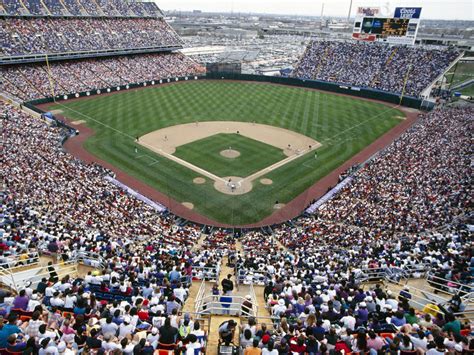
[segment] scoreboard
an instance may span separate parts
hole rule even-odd
[[[354,24],[353,35],[354,39],[369,41],[378,41],[402,44],[414,44],[419,25],[419,15],[421,11],[421,8],[397,8],[395,15],[399,17],[383,17],[357,16]]]
[[[407,19],[385,18],[367,18],[369,17],[363,19],[362,24],[362,33],[370,34],[374,34],[378,35],[382,37],[393,36],[405,36],[408,30],[409,20]]]

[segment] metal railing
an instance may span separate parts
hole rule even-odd
[[[472,294],[474,287],[473,285],[464,284],[451,280],[436,276],[429,272],[427,273],[426,279],[430,287],[434,289],[436,292],[440,292],[452,295],[458,294],[462,297],[468,296],[468,298],[472,298]]]
[[[209,267],[193,266],[192,273],[193,271],[193,278],[200,280],[211,281],[218,281],[219,276],[220,268],[219,266],[213,267]]]
[[[14,254],[16,255],[3,256],[6,261],[0,262],[0,269],[5,269],[20,268],[27,266],[31,266],[39,264],[40,258],[39,260],[39,255],[37,251],[28,251],[20,255]],[[28,254],[28,258],[24,259],[20,258],[26,253]]]
[[[260,285],[265,285],[271,277],[266,272],[262,272],[240,268],[236,268],[236,283],[239,285],[251,285],[255,284]]]
[[[204,280],[203,280],[197,293],[195,300],[195,313],[199,314],[199,310],[201,309],[202,300],[204,296],[205,288],[206,285]]]
[[[250,294],[251,298],[252,308],[253,313],[255,316],[258,315],[258,302],[256,296],[255,290],[253,284],[250,284]]]
[[[209,295],[203,297],[197,302],[196,309],[196,313],[203,315],[204,314],[224,315],[228,315],[244,317],[255,317],[258,313],[258,306],[252,302],[252,307],[250,307],[249,311],[242,310],[242,304],[246,299],[240,296],[234,296],[230,295],[225,297],[231,298],[233,300],[230,302],[220,300],[222,296],[216,295]]]
[[[105,259],[97,253],[85,251],[75,251],[72,256],[71,260],[75,260],[76,262],[84,264],[84,265],[104,269],[107,263]]]
[[[59,280],[60,279],[66,276],[74,276],[78,274],[78,264],[74,261],[69,261],[69,262],[45,266],[41,266],[34,268],[13,272],[13,269],[7,269],[0,273],[0,282],[9,287],[16,292],[18,292],[26,287],[28,283],[33,290],[43,278],[49,279],[55,273]],[[47,269],[52,267],[55,271]]]
[[[402,267],[386,267],[368,268],[362,269],[355,275],[356,279],[360,282],[372,281],[380,279],[389,279],[398,281],[402,279],[406,280],[412,277],[417,274],[417,278],[421,278],[428,273],[430,268],[429,264],[425,264],[421,263],[421,264],[410,265]]]

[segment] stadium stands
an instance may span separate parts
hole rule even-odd
[[[126,17],[162,17],[163,15],[160,10],[154,2],[124,1],[120,0],[101,0],[97,1],[79,0],[24,0],[20,1],[16,0],[3,0],[3,13],[10,16],[21,15],[58,16],[91,16],[96,17],[101,16]]]
[[[116,0],[87,1],[83,0],[29,0],[27,1],[6,1],[3,8],[9,16],[3,16],[0,37],[4,44],[0,53],[0,59],[4,62],[1,68],[3,80],[3,91],[24,101],[54,96],[59,96],[141,82],[194,75],[203,73],[204,69],[182,54],[169,51],[183,46],[180,38],[163,19],[161,12],[155,3],[131,2]],[[49,57],[49,68],[46,62],[45,55]],[[61,61],[53,61],[55,56]]]
[[[469,231],[463,222],[471,207],[471,148],[473,108],[441,109],[421,115],[416,124],[353,176],[353,181],[312,215],[305,214],[288,223],[272,227],[272,236],[259,230],[243,232],[238,242],[243,250],[238,250],[234,234],[216,228],[202,237],[201,227],[190,223],[181,226],[170,212],[159,212],[106,180],[114,173],[95,164],[86,164],[63,150],[62,143],[70,131],[33,117],[9,104],[0,101],[2,160],[2,180],[0,220],[0,261],[3,269],[12,259],[23,265],[40,253],[65,262],[89,254],[101,270],[79,277],[69,275],[59,278],[52,265],[43,281],[19,286],[18,295],[0,289],[0,353],[91,354],[99,351],[120,354],[150,354],[171,344],[185,354],[206,352],[206,335],[196,315],[180,314],[188,296],[191,278],[217,281],[220,265],[225,260],[235,265],[240,282],[265,285],[264,300],[271,314],[269,328],[250,319],[242,327],[240,345],[243,351],[255,341],[263,354],[389,353],[394,354],[467,354],[474,350],[474,340],[459,319],[464,300],[456,295],[450,302],[416,310],[408,301],[416,296],[407,287],[396,294],[382,286],[362,286],[369,270],[382,270],[396,280],[429,271],[449,294],[470,292],[474,264]],[[0,10],[14,17],[5,17],[1,32],[3,57],[116,50],[132,50],[130,55],[73,59],[2,66],[2,90],[24,101],[141,82],[203,73],[203,68],[181,53],[160,52],[163,47],[181,45],[180,39],[162,19],[161,11],[154,3],[116,0],[3,0]],[[373,44],[312,41],[293,75],[401,93],[407,76],[406,94],[416,96],[458,56],[458,52]],[[133,54],[133,49],[154,48],[153,54]],[[260,354],[260,350],[252,349],[248,353]]]
[[[2,47],[1,57],[28,55],[80,52],[114,50],[125,50],[149,48],[175,47],[183,45],[179,38],[164,20],[156,18],[64,18],[34,17],[30,18],[6,17],[0,32],[0,36],[6,45]]]
[[[114,57],[106,59],[92,59],[76,61],[58,62],[51,63],[48,70],[47,64],[25,65],[19,65],[2,67],[2,72],[4,79],[4,90],[14,96],[26,101],[40,98],[53,96],[50,81],[50,76],[54,83],[54,92],[56,96],[105,88],[160,79],[180,77],[190,75],[201,74],[205,71],[201,66],[182,54],[175,53],[169,54],[152,54],[133,56]]]
[[[272,346],[292,349],[319,346],[321,350],[342,347],[355,351],[386,348],[394,351],[421,348],[425,351],[436,346],[469,348],[471,342],[461,335],[461,324],[450,312],[458,312],[460,305],[456,298],[435,313],[433,318],[414,311],[407,301],[411,296],[409,288],[397,295],[380,287],[363,291],[358,283],[366,269],[395,268],[409,273],[422,272],[429,267],[431,271],[452,281],[451,288],[470,281],[469,264],[472,256],[465,229],[455,221],[466,211],[469,201],[469,127],[472,123],[473,109],[442,109],[424,115],[415,126],[357,175],[355,182],[313,216],[304,216],[294,221],[292,226],[274,227],[274,238],[257,231],[247,233],[240,239],[244,250],[236,255],[237,268],[244,271],[244,282],[266,282],[265,297],[275,321],[272,330],[243,325],[242,345],[248,344],[244,329],[251,328],[251,338],[258,337],[259,346],[271,350]],[[50,126],[2,102],[2,134],[5,153],[3,177],[6,187],[2,193],[2,256],[21,254],[34,249],[69,259],[76,251],[93,252],[101,258],[105,268],[101,274],[89,274],[83,279],[66,278],[45,280],[17,296],[5,297],[1,312],[22,315],[21,327],[15,330],[52,347],[87,347],[132,349],[136,347],[161,347],[156,340],[167,335],[170,329],[162,328],[166,315],[177,332],[189,317],[178,318],[172,310],[180,308],[186,297],[185,288],[195,268],[202,270],[219,264],[222,256],[234,250],[235,239],[224,231],[216,230],[205,238],[197,251],[191,251],[200,234],[198,226],[180,227],[174,224],[172,216],[158,213],[104,180],[104,176],[111,173],[98,166],[84,164],[63,151],[60,144],[67,130]],[[147,330],[145,343],[124,335],[127,330],[130,334]],[[190,327],[188,332],[175,336],[188,344]],[[0,331],[0,345],[8,347],[7,339]],[[20,342],[14,346],[25,348],[36,342]],[[434,233],[441,226],[448,227],[448,232]],[[49,327],[47,331],[38,328],[42,323]],[[387,333],[394,342],[386,342]]]
[[[306,79],[313,79],[361,87],[378,89],[384,91],[398,93],[416,97],[441,74],[442,74],[459,55],[458,51],[452,48],[445,50],[422,48],[424,47],[391,46],[384,44],[360,42],[320,41],[311,41],[291,76]]]

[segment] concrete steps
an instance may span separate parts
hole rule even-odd
[[[219,328],[222,323],[229,320],[233,320],[238,324],[235,331],[233,340],[234,344],[239,345],[240,332],[239,331],[241,323],[239,317],[220,315],[213,315],[211,318],[210,327],[206,352],[206,354],[213,355],[217,355],[218,351],[219,337]]]

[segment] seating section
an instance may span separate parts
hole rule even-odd
[[[38,253],[59,263],[51,263],[14,293],[1,289],[0,354],[205,354],[208,335],[199,314],[182,313],[192,280],[214,281],[213,296],[223,295],[218,282],[223,261],[235,271],[240,284],[264,285],[264,302],[271,316],[266,325],[251,318],[244,320],[239,341],[243,354],[369,354],[381,353],[398,354],[472,353],[473,343],[469,328],[459,320],[466,305],[461,297],[471,291],[474,264],[468,219],[472,204],[472,107],[440,109],[420,115],[417,123],[354,175],[351,183],[319,209],[267,230],[234,232],[182,222],[168,211],[159,212],[106,180],[114,173],[96,164],[88,164],[67,153],[61,144],[71,133],[68,128],[34,117],[0,100],[2,161],[2,187],[0,191],[0,260],[6,276],[11,266],[42,262]],[[124,51],[151,48],[158,53],[109,56],[1,66],[2,91],[23,101],[203,73],[205,69],[181,53],[163,52],[163,47],[181,46],[181,40],[162,18],[162,13],[154,2],[111,0],[4,0],[0,6],[3,24],[0,33],[2,57],[108,51]],[[312,41],[293,73],[295,77],[328,81],[417,96],[457,58],[458,51],[350,42]],[[444,291],[439,297],[455,296],[437,304],[420,303],[420,294],[400,285],[396,293],[380,285],[362,286],[362,280],[382,280],[379,271],[390,276],[391,285],[430,270],[429,283]],[[81,276],[63,276],[79,257],[97,267]]]
[[[311,41],[303,56],[291,75],[298,78],[320,80],[361,87],[372,88],[394,93],[403,93],[407,95],[417,97],[440,75],[445,72],[451,63],[459,56],[459,52],[454,48],[446,49],[429,49],[424,47],[392,46],[385,44],[354,41],[349,42],[331,41]]]
[[[194,349],[199,353],[206,345],[206,334],[196,316],[178,314],[188,296],[187,288],[195,267],[201,271],[200,279],[211,279],[206,268],[217,267],[227,254],[229,265],[235,266],[244,283],[263,283],[266,304],[273,317],[266,326],[250,320],[242,326],[241,348],[251,347],[253,342],[269,351],[276,348],[284,352],[311,353],[316,346],[322,354],[339,348],[347,352],[367,352],[371,349],[403,353],[418,349],[421,353],[433,348],[450,350],[469,347],[469,328],[458,319],[463,300],[454,296],[450,301],[416,310],[420,305],[411,302],[417,295],[407,287],[396,293],[379,285],[362,289],[360,282],[369,270],[406,270],[408,274],[430,270],[435,275],[449,280],[449,293],[472,279],[473,265],[469,229],[461,222],[469,210],[471,165],[470,136],[473,108],[443,109],[424,114],[414,126],[355,176],[354,182],[313,215],[300,217],[284,225],[272,227],[272,234],[255,231],[242,233],[240,240],[244,251],[238,252],[230,231],[216,229],[197,244],[201,230],[195,225],[177,226],[173,215],[156,211],[103,179],[112,173],[94,164],[85,164],[62,150],[61,143],[68,130],[52,126],[2,102],[0,106],[3,150],[3,176],[0,253],[14,257],[28,254],[29,250],[45,251],[54,258],[69,260],[77,251],[90,252],[103,260],[103,269],[89,272],[84,278],[59,277],[54,265],[48,266],[48,276],[39,283],[21,290],[18,295],[5,294],[0,311],[9,322],[3,326],[34,340],[27,342],[7,337],[8,332],[0,331],[0,348],[24,351],[38,345],[55,348],[83,348],[85,353],[93,353],[92,349],[120,349],[125,353],[159,353],[171,347],[179,352]]]
[[[11,16],[20,15],[62,16],[102,16],[133,17],[162,17],[163,15],[156,3],[152,2],[129,1],[123,0],[29,0],[3,0],[4,13]]]
[[[171,28],[163,19],[155,18],[67,18],[39,17],[29,18],[7,17],[2,20],[3,24],[0,31],[0,37],[4,45],[0,54],[3,57],[40,54],[75,53],[88,51],[125,50],[182,46],[181,40]]]
[[[40,65],[21,65],[2,67],[2,73],[4,80],[4,90],[11,95],[26,101],[56,95],[63,95],[94,90],[147,81],[201,74],[206,70],[184,55],[177,53],[170,54],[151,54],[147,55],[115,57],[108,59],[96,59],[50,63],[49,70],[46,64]],[[50,78],[52,80],[54,91],[52,90]]]

